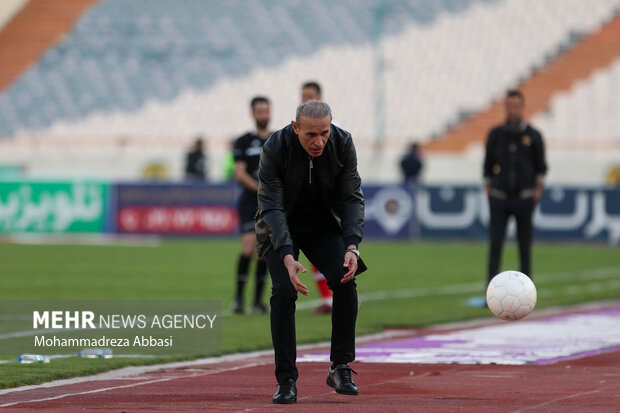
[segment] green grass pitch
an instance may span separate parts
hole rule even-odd
[[[190,299],[221,300],[224,310],[230,310],[234,290],[236,261],[240,246],[238,240],[170,240],[155,246],[32,245],[0,244],[0,298],[6,300],[57,300],[179,300]],[[483,295],[487,248],[485,243],[463,242],[439,243],[432,242],[406,243],[367,241],[359,248],[369,268],[357,281],[362,303],[358,319],[358,335],[378,332],[388,327],[412,327],[492,316],[488,310],[467,307],[467,299],[473,295]],[[534,243],[534,278],[538,291],[537,309],[607,299],[617,299],[620,295],[620,260],[617,248],[600,245]],[[161,362],[163,359],[80,359],[76,358],[54,359],[50,364],[24,365],[14,362],[0,364],[0,387],[9,387],[89,374],[125,366]],[[271,348],[268,315],[230,315],[223,318],[223,352],[228,353]],[[330,340],[330,317],[313,315],[313,301],[319,297],[309,271],[300,278],[312,290],[309,297],[299,296],[297,318],[298,344]],[[516,247],[508,242],[504,254],[503,269],[518,269]],[[246,300],[249,305],[254,286],[253,277],[246,289]],[[1,354],[0,359],[14,360],[17,355]],[[268,301],[269,287],[264,298]]]

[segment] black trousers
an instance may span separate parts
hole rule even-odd
[[[489,197],[490,216],[489,239],[488,282],[499,272],[503,247],[505,239],[507,223],[510,216],[514,216],[516,221],[518,245],[519,249],[520,265],[520,271],[525,274],[531,277],[531,250],[533,227],[533,215],[535,204],[534,200],[531,198],[522,199],[518,198],[500,199]]]
[[[330,360],[336,364],[349,363],[355,360],[355,327],[358,308],[356,284],[354,279],[342,285],[340,281],[348,270],[343,265],[346,247],[339,229],[335,224],[327,228],[323,225],[297,227],[289,226],[294,245],[294,256],[297,261],[300,249],[312,263],[324,274],[333,293],[331,351]],[[296,355],[295,304],[298,294],[291,282],[287,270],[278,254],[272,249],[267,252],[265,257],[272,279],[272,296],[270,300],[271,308],[270,318],[272,339],[275,355],[275,373],[277,381],[281,384],[290,379],[297,380]],[[300,274],[300,280],[307,286],[311,278],[304,279],[304,274]]]

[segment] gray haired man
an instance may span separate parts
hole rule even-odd
[[[312,100],[298,105],[295,121],[273,134],[264,145],[259,164],[258,209],[256,225],[258,255],[265,258],[272,277],[271,318],[271,330],[275,356],[275,373],[279,388],[273,398],[273,403],[284,404],[295,403],[297,399],[296,381],[298,376],[296,365],[295,302],[299,293],[308,295],[308,288],[299,280],[298,273],[307,271],[298,261],[300,250],[324,274],[333,293],[332,333],[330,358],[332,362],[327,378],[327,384],[341,394],[358,395],[348,363],[355,360],[355,326],[357,315],[357,294],[355,276],[367,269],[357,251],[363,235],[364,203],[355,149],[350,133],[331,124],[331,108],[325,102]]]

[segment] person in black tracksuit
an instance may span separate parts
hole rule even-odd
[[[524,104],[524,96],[519,90],[511,90],[507,94],[505,103],[507,118],[505,123],[492,129],[488,135],[484,165],[485,187],[489,202],[490,215],[489,238],[488,283],[499,271],[508,218],[514,215],[516,222],[520,261],[520,271],[531,277],[531,248],[533,228],[532,220],[534,209],[541,196],[543,188],[543,178],[547,171],[544,143],[541,133],[523,120]]]
[[[206,157],[204,151],[204,142],[202,137],[197,137],[192,148],[192,150],[187,153],[186,160],[185,175],[187,181],[202,182],[206,180]]]
[[[296,381],[299,375],[296,367],[295,302],[299,292],[308,296],[308,288],[299,280],[298,273],[306,271],[298,261],[300,250],[324,274],[333,293],[331,353],[330,358],[332,362],[326,382],[340,394],[357,395],[358,390],[351,376],[352,370],[347,364],[355,360],[355,328],[358,304],[355,277],[366,269],[357,249],[363,235],[364,213],[364,201],[353,140],[348,132],[332,124],[331,108],[325,102],[312,100],[298,106],[295,122],[272,134],[264,146],[260,159],[258,197],[259,208],[256,218],[256,237],[258,255],[265,257],[272,278],[271,317],[271,330],[275,356],[275,374],[279,386],[272,403],[287,404],[297,402]]]
[[[252,99],[250,103],[251,113],[256,125],[256,131],[247,133],[236,140],[233,148],[234,166],[234,179],[244,188],[239,200],[238,209],[240,220],[240,228],[242,243],[242,250],[237,263],[237,276],[236,291],[233,312],[237,314],[245,313],[243,296],[245,285],[247,281],[250,262],[256,251],[256,246],[254,230],[254,218],[257,208],[258,171],[260,155],[263,146],[270,134],[268,127],[270,120],[270,103],[267,97],[257,96]],[[256,288],[251,309],[253,313],[263,314],[269,312],[262,300],[263,291],[266,281],[267,266],[264,260],[258,259],[256,266]]]
[[[417,184],[418,179],[421,172],[423,168],[423,163],[420,154],[419,144],[415,142],[410,145],[408,152],[402,157],[400,165],[403,176],[403,180],[405,185],[409,186]]]

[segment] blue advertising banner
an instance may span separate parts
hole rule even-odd
[[[365,186],[366,208],[365,236],[369,238],[398,238],[403,239],[426,238],[453,238],[486,239],[489,219],[488,200],[482,188],[478,186],[421,186],[409,188],[401,186]],[[534,214],[534,232],[537,239],[558,240],[604,241],[612,244],[620,244],[620,189],[602,188],[583,188],[554,186],[546,189]],[[513,237],[515,233],[515,226],[512,220],[508,228],[508,236]]]
[[[117,184],[113,193],[115,205],[114,215],[115,231],[127,234],[193,235],[233,235],[238,232],[239,220],[236,207],[236,186],[231,184]]]
[[[364,236],[368,238],[386,238],[407,239],[419,237],[419,228],[416,220],[414,189],[409,190],[408,188],[396,185],[390,186],[385,186],[365,185],[363,189],[365,200],[365,215]]]
[[[365,238],[373,239],[486,239],[489,220],[488,200],[481,186],[446,185],[436,186],[365,185],[363,189],[366,202]],[[129,234],[194,235],[234,235],[238,233],[239,220],[236,209],[238,187],[234,184],[139,184],[115,184],[109,198],[110,210],[108,231]],[[546,189],[534,214],[534,231],[536,239],[590,241],[620,243],[620,189],[551,186]],[[515,224],[511,221],[508,227],[508,237],[515,237]]]

